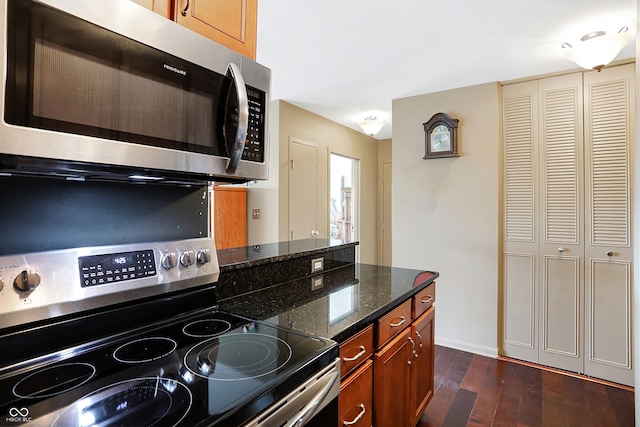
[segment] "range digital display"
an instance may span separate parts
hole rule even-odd
[[[82,287],[94,286],[153,276],[157,274],[154,254],[152,250],[143,250],[141,251],[129,252],[81,257],[78,258],[81,283]]]

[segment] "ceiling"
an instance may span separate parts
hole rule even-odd
[[[387,123],[376,139],[392,138],[391,100],[465,86],[515,79],[576,68],[576,64],[564,58],[562,42],[578,43],[581,36],[593,31],[616,32],[625,25],[636,40],[636,0],[439,0],[259,0],[257,61],[272,69],[272,100],[281,99],[359,131],[358,123],[368,116],[376,116]],[[635,57],[635,43],[631,42],[618,56],[617,60]]]

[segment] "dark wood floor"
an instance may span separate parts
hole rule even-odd
[[[480,356],[444,347],[436,346],[435,367],[435,393],[417,427],[500,426],[599,427],[634,426],[634,393],[627,390],[508,361]]]

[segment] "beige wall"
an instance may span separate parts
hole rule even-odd
[[[378,140],[378,156],[379,162],[390,161],[392,160],[392,139],[387,139],[383,140]]]
[[[392,145],[393,167],[393,217],[393,266],[440,271],[441,277],[437,282],[437,304],[436,341],[443,345],[494,356],[497,352],[500,191],[501,185],[500,116],[500,87],[498,82],[393,100],[393,141]],[[459,120],[458,136],[460,157],[422,160],[425,153],[423,123],[437,112],[444,112]]]
[[[288,181],[289,165],[289,139],[293,138],[317,144],[319,148],[319,188],[321,193],[328,195],[322,199],[318,221],[318,228],[321,237],[327,237],[329,221],[328,172],[328,160],[330,152],[358,159],[360,172],[360,206],[359,249],[360,262],[375,264],[377,259],[377,193],[378,145],[374,139],[362,133],[280,100],[277,107],[278,115],[277,126],[279,153],[278,169],[279,173],[279,203],[278,236],[281,241],[288,240],[289,226],[289,185]],[[276,121],[272,119],[271,126],[276,125]],[[273,138],[271,144],[277,143]]]
[[[270,104],[269,117],[269,151],[267,160],[269,165],[269,179],[265,181],[248,182],[247,203],[247,244],[251,246],[259,244],[279,242],[278,227],[279,208],[278,203],[279,172],[278,168],[279,160],[278,156],[279,150],[278,142],[279,129],[277,125],[279,118],[279,104],[276,100]],[[260,209],[261,215],[260,220],[252,219],[252,213],[253,209]]]

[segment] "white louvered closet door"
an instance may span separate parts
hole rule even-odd
[[[583,368],[582,353],[584,284],[583,269],[584,241],[583,154],[582,73],[567,75],[539,80],[540,153],[541,157],[540,180],[541,187],[540,232],[540,277],[539,363],[581,373]]]
[[[633,385],[633,372],[631,368],[632,346],[632,267],[633,251],[631,245],[631,181],[632,143],[634,136],[634,64],[601,70],[600,73],[586,73],[584,77],[585,117],[586,226],[585,257],[586,269],[585,374],[625,384]]]
[[[504,218],[503,225],[503,288],[501,305],[502,333],[502,351],[505,356],[538,362],[537,333],[538,268],[539,243],[536,211],[538,206],[537,193],[538,143],[537,138],[538,119],[537,82],[533,81],[503,87],[502,96],[504,154],[503,205]]]
[[[601,72],[586,72],[503,86],[504,198],[504,247],[501,315],[503,321],[500,354],[633,386],[631,327],[632,323],[632,230],[631,193],[634,126],[634,65],[606,68]]]

